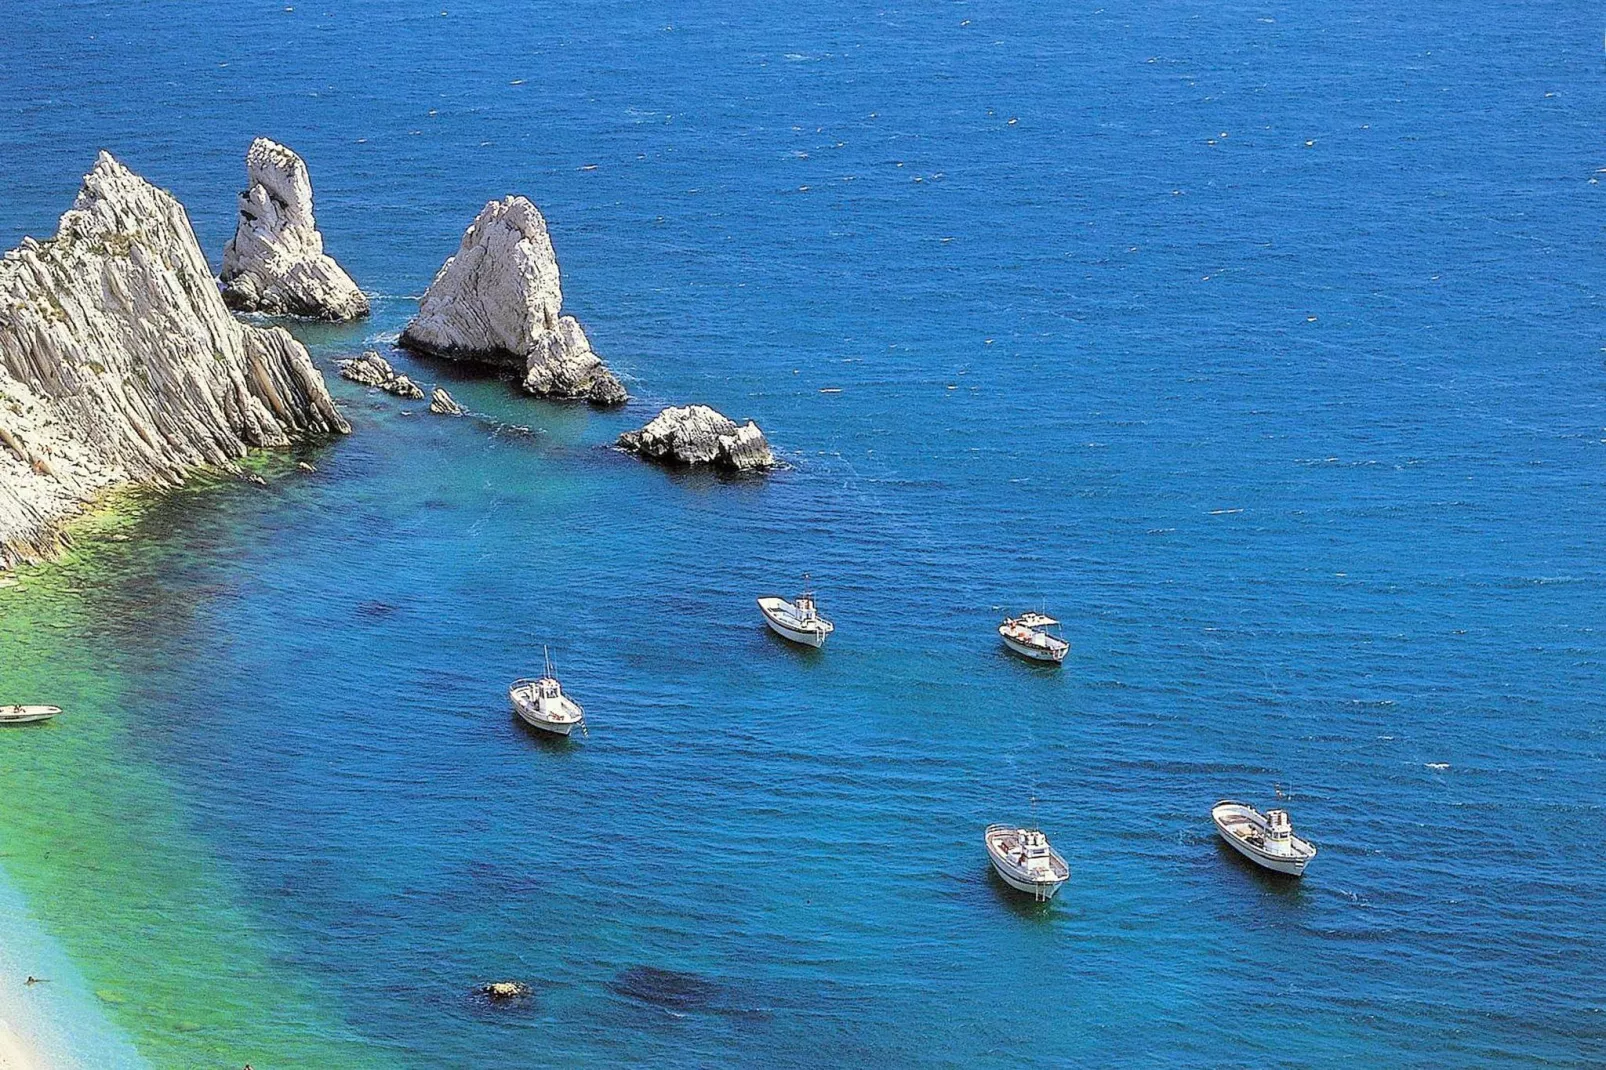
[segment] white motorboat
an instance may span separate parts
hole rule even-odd
[[[0,725],[10,725],[38,723],[50,720],[62,712],[59,707],[51,705],[0,705]]]
[[[577,727],[587,735],[583,708],[563,693],[560,685],[554,674],[550,658],[545,659],[545,673],[540,679],[519,679],[509,688],[509,698],[514,712],[525,722],[535,728],[567,737]]]
[[[1028,612],[1017,618],[1006,618],[998,628],[999,634],[1009,649],[1029,659],[1050,662],[1057,664],[1061,663],[1069,650],[1069,643],[1059,636],[1045,629],[1058,627],[1059,621],[1040,613]]]
[[[834,624],[819,615],[812,592],[804,592],[793,602],[774,596],[759,597],[757,602],[768,626],[775,632],[791,642],[819,649],[834,630]]]
[[[1017,828],[1002,824],[994,824],[987,827],[984,838],[989,857],[996,872],[1011,887],[1031,895],[1039,901],[1049,901],[1069,878],[1069,869],[1061,855],[1052,849],[1042,830]]]
[[[1314,845],[1293,835],[1290,819],[1285,810],[1271,809],[1264,815],[1249,805],[1224,799],[1212,808],[1211,817],[1223,839],[1247,858],[1268,869],[1292,876],[1300,876],[1318,851]]]

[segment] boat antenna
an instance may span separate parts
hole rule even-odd
[[[550,679],[553,675],[553,670],[548,647],[544,643],[543,647],[544,667],[544,675]]]

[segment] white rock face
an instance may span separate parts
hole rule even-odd
[[[616,443],[620,447],[655,460],[685,464],[708,464],[736,471],[767,469],[774,465],[773,454],[762,432],[752,421],[740,426],[710,406],[667,407],[641,430],[622,434]]]
[[[349,431],[305,349],[281,328],[261,329],[240,324],[227,310],[181,205],[102,152],[53,239],[41,243],[30,238],[0,259],[0,569],[48,555],[57,546],[59,524],[103,490],[125,483],[177,484],[187,470],[203,464],[231,470],[250,447],[286,445],[296,435]]]
[[[323,240],[314,223],[311,181],[304,161],[293,151],[266,138],[256,138],[247,154],[248,188],[239,197],[239,219],[235,236],[224,247],[221,281],[226,302],[234,309],[336,321],[355,319],[369,314],[369,300],[340,266],[323,251]]]
[[[419,312],[402,334],[400,344],[433,356],[522,368],[524,389],[536,395],[587,400],[607,406],[628,400],[622,384],[593,351],[580,325],[573,317],[561,316],[562,296],[559,268],[544,219],[536,206],[524,197],[512,196],[488,203],[467,230],[456,254],[445,262],[422,299]]]

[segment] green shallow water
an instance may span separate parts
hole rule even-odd
[[[138,540],[142,506],[155,496],[131,493],[80,527],[80,548],[58,562],[21,570],[18,586],[0,590],[0,693],[9,701],[56,703],[68,711],[53,724],[0,731],[0,864],[45,927],[76,964],[109,1018],[128,1033],[142,1054],[160,1067],[363,1067],[381,1064],[374,1051],[334,1017],[315,986],[296,977],[272,935],[242,902],[230,875],[219,866],[178,793],[130,731],[112,615],[119,609],[109,587],[165,566],[175,548]],[[214,493],[204,482],[179,496]],[[121,531],[137,536],[124,544],[108,539]]]

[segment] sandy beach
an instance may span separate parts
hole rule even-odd
[[[0,1020],[0,1070],[42,1070],[43,1065],[35,1056],[7,1022]]]

